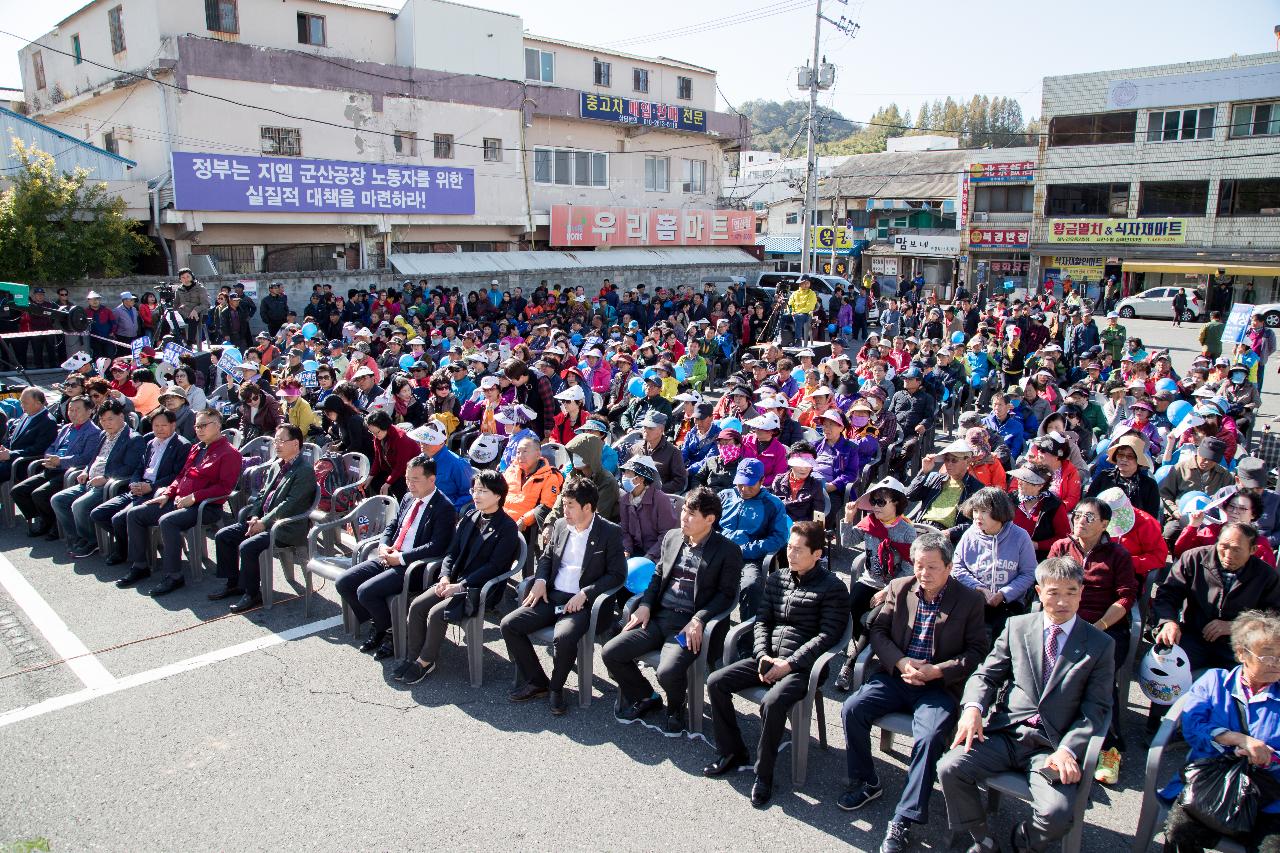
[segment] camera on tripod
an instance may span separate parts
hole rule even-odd
[[[155,291],[160,307],[164,309],[168,309],[172,308],[176,295],[176,289],[175,285],[168,283],[156,284]]]
[[[78,334],[87,331],[90,325],[90,319],[82,306],[61,306],[47,302],[33,303],[30,299],[30,285],[7,282],[0,282],[0,318],[13,321],[20,312],[52,319],[56,327],[64,331]]]

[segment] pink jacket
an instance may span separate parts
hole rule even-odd
[[[756,436],[753,432],[743,442],[743,458],[753,458],[761,460],[765,469],[764,484],[769,484],[780,474],[788,470],[787,457],[787,448],[775,438],[768,446],[762,449],[758,448]]]

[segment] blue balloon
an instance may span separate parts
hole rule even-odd
[[[641,378],[637,377],[632,379],[631,379],[627,386],[628,393],[635,398],[643,397],[645,393],[644,382]]]
[[[653,561],[643,557],[633,557],[628,560],[627,565],[628,571],[625,586],[632,594],[639,595],[646,590],[655,571],[656,567]]]
[[[1173,471],[1175,466],[1171,464],[1164,464],[1155,473],[1154,478],[1157,483],[1162,483],[1167,476]]]
[[[834,336],[836,332],[837,328],[835,324],[828,324],[827,329],[829,335]]]
[[[406,353],[401,356],[398,361],[400,368],[407,371],[412,367],[416,360],[412,355]]]
[[[1204,491],[1193,491],[1182,494],[1178,499],[1177,504],[1179,515],[1186,516],[1192,512],[1203,510],[1210,502],[1210,498]]]
[[[301,329],[301,333],[305,339],[310,340],[318,333],[318,326],[314,323],[309,322],[303,325]]]
[[[1095,450],[1096,457],[1100,459],[1105,459],[1107,451],[1111,443],[1111,437],[1104,437],[1097,442]]]
[[[683,365],[677,364],[674,368],[674,377],[677,382],[683,382],[687,377],[687,370]]]
[[[450,359],[448,356],[444,356],[440,359],[439,363],[441,367],[447,367],[450,363]]]
[[[1155,384],[1155,389],[1157,392],[1162,391],[1169,391],[1176,394],[1178,391],[1177,381],[1168,377],[1159,379]]]
[[[791,373],[791,377],[798,383],[803,383],[805,379],[805,372],[802,367],[796,366]]]
[[[583,340],[583,336],[579,333],[574,333],[570,338],[572,345],[576,347],[581,345]]]
[[[450,350],[452,345],[450,340],[446,338],[441,340],[441,346],[444,351]]]
[[[1184,400],[1176,400],[1168,406],[1166,414],[1173,426],[1178,426],[1183,419],[1192,411],[1192,405],[1188,402]]]
[[[303,367],[305,371],[313,372],[319,369],[319,365],[318,361],[313,360],[308,360],[303,362]]]
[[[965,341],[965,333],[962,331],[957,331],[951,334],[951,340],[952,344],[963,344]]]

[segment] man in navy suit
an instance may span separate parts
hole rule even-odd
[[[392,617],[387,601],[402,592],[405,568],[416,561],[442,559],[448,550],[457,525],[457,515],[453,503],[437,487],[437,466],[435,458],[420,454],[408,463],[405,475],[407,493],[396,517],[383,531],[379,545],[371,558],[352,567],[337,579],[335,587],[342,599],[351,607],[359,622],[372,620],[371,632],[360,651],[373,653],[375,659],[382,660],[395,654],[388,638]]]
[[[126,423],[124,403],[110,398],[98,408],[98,420],[101,430],[93,457],[87,467],[76,475],[74,483],[53,495],[50,504],[65,534],[70,539],[69,554],[78,559],[90,556],[98,551],[95,529],[89,513],[103,501],[109,480],[132,480],[141,470],[145,441]]]
[[[43,451],[53,443],[58,429],[56,419],[46,408],[47,400],[42,390],[29,386],[21,394],[20,403],[24,415],[10,423],[4,443],[0,448],[0,482],[9,481],[14,467],[18,468],[19,480],[25,478],[27,467],[42,455]]]
[[[126,560],[126,527],[125,510],[151,497],[155,490],[171,485],[181,471],[191,444],[176,432],[176,416],[164,408],[155,411],[150,420],[152,438],[146,445],[140,466],[123,493],[100,504],[89,513],[93,523],[112,533],[112,543],[106,563],[113,566],[122,563]]]

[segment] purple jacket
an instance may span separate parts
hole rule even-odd
[[[836,487],[837,492],[842,492],[848,484],[854,482],[860,473],[862,465],[862,460],[858,449],[849,439],[841,437],[833,444],[829,444],[824,436],[815,446],[816,453],[814,474]]]
[[[627,555],[647,557],[657,563],[660,556],[662,542],[666,532],[680,526],[672,500],[654,483],[647,487],[638,504],[634,504],[631,496],[625,493],[620,496],[620,514],[624,551]]]

